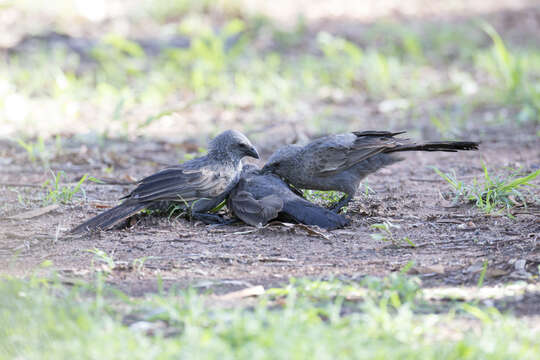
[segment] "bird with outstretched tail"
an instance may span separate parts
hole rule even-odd
[[[385,166],[403,160],[394,153],[409,151],[435,151],[454,152],[462,150],[477,150],[480,143],[469,141],[445,141],[416,144],[407,139],[394,137],[405,132],[371,131],[362,131],[328,136],[317,139],[303,146],[299,145],[286,145],[275,152],[263,168],[264,172],[273,172],[295,187],[304,189],[341,191],[345,194],[333,208],[336,212],[349,203],[354,196],[362,179]]]

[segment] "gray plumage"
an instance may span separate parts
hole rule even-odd
[[[332,190],[344,192],[345,196],[335,205],[334,210],[338,211],[353,198],[362,179],[383,167],[403,160],[391,153],[405,151],[438,151],[455,152],[459,150],[477,150],[479,143],[475,142],[455,141],[431,142],[420,144],[415,144],[406,139],[393,137],[404,132],[365,131],[326,136],[315,140],[304,146],[296,145],[288,145],[276,150],[262,170],[275,173],[297,188],[320,190]]]
[[[104,212],[76,227],[70,232],[75,233],[99,229],[104,230],[112,227],[128,217],[145,208],[154,207],[161,207],[165,203],[174,203],[189,210],[193,213],[204,213],[214,208],[223,201],[238,182],[242,169],[241,159],[247,155],[258,159],[259,156],[255,148],[243,134],[234,130],[229,130],[222,133],[210,141],[208,154],[204,156],[186,162],[180,165],[164,169],[139,181],[138,185],[131,193],[124,197],[124,202],[117,206]]]
[[[316,225],[328,229],[334,229],[342,227],[348,224],[348,220],[342,216],[310,202],[297,195],[281,178],[274,174],[262,172],[254,166],[246,166],[238,184],[229,196],[227,204],[234,215],[251,226],[261,226],[274,219],[278,219],[311,225]]]

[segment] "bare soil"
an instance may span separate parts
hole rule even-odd
[[[186,219],[141,215],[131,220],[126,228],[75,238],[64,236],[69,229],[114,203],[133,186],[85,183],[86,199],[77,198],[74,205],[61,205],[47,213],[27,219],[10,218],[42,206],[45,189],[40,185],[51,177],[50,173],[26,160],[26,154],[9,142],[2,142],[0,151],[8,163],[3,165],[0,174],[0,196],[3,204],[0,221],[0,268],[2,272],[18,276],[49,271],[38,266],[49,259],[63,277],[89,279],[102,264],[88,249],[101,249],[113,258],[116,265],[107,280],[134,296],[156,290],[159,276],[165,286],[208,288],[220,292],[252,285],[270,286],[286,283],[290,277],[303,277],[359,279],[365,275],[383,276],[399,270],[411,261],[415,264],[411,272],[423,278],[423,286],[476,285],[485,259],[489,263],[484,284],[504,283],[517,280],[536,282],[540,260],[538,203],[512,209],[513,219],[504,214],[487,215],[471,204],[453,204],[442,196],[450,189],[429,166],[435,165],[445,172],[454,169],[458,178],[470,184],[474,177],[482,178],[482,161],[497,169],[522,167],[525,173],[540,167],[540,139],[525,133],[503,131],[483,139],[479,152],[406,154],[406,160],[369,177],[368,184],[376,194],[359,194],[345,215],[352,221],[349,227],[331,232],[277,223],[258,229],[243,225],[215,227]],[[60,155],[50,161],[53,171],[63,169],[72,185],[84,174],[124,182],[152,173],[167,164],[178,163],[178,152],[185,151],[186,145],[144,140],[110,142],[101,147],[78,143],[73,138]],[[371,224],[389,221],[401,227],[393,231],[397,240],[407,236],[415,245],[373,240]],[[504,304],[522,313],[538,313],[539,292],[526,295],[533,301]],[[134,259],[145,259],[144,266],[138,268]],[[115,169],[111,174],[104,170],[112,165]]]
[[[108,282],[135,296],[156,290],[159,277],[166,288],[190,286],[222,292],[259,284],[267,287],[288,282],[290,277],[302,277],[359,279],[366,275],[383,276],[402,268],[412,260],[415,264],[411,271],[420,277],[424,287],[476,285],[486,259],[488,263],[484,284],[499,285],[523,280],[535,286],[535,290],[499,303],[499,307],[527,315],[540,315],[540,294],[538,287],[540,256],[539,235],[540,231],[538,187],[527,207],[514,207],[512,219],[505,214],[486,214],[471,204],[454,204],[443,197],[450,187],[428,166],[436,166],[446,172],[454,170],[458,178],[466,183],[482,177],[482,161],[495,173],[508,174],[508,167],[528,173],[540,168],[540,139],[538,126],[524,127],[487,126],[481,120],[497,113],[487,108],[484,113],[472,115],[464,137],[483,141],[479,151],[456,153],[413,153],[405,155],[406,160],[369,177],[368,184],[376,192],[366,196],[360,192],[346,213],[352,224],[347,228],[330,232],[276,223],[261,229],[238,225],[214,227],[183,219],[142,215],[135,218],[123,229],[75,238],[65,236],[69,229],[110,206],[133,187],[128,183],[179,161],[205,144],[198,140],[180,142],[170,138],[105,141],[64,137],[62,150],[55,153],[48,164],[54,172],[64,170],[71,187],[85,174],[123,184],[103,185],[90,182],[83,184],[87,197],[76,196],[73,204],[60,204],[56,209],[27,219],[12,218],[44,206],[45,189],[41,185],[51,178],[51,172],[39,162],[30,162],[26,154],[14,141],[0,140],[0,273],[22,277],[50,271],[40,265],[49,260],[65,282],[76,278],[91,279],[102,264],[88,249],[100,249],[113,258],[116,265],[107,278]],[[503,1],[500,9],[493,9],[493,2],[479,1],[473,13],[488,18],[505,37],[538,42],[539,9],[535,1]],[[377,105],[365,99],[346,99],[341,102],[330,102],[322,105],[332,110],[336,128],[381,129],[392,128],[377,109]],[[205,108],[188,118],[191,123],[177,122],[176,127],[163,130],[168,135],[175,133],[184,137],[231,124],[253,128],[249,113],[212,112]],[[307,16],[311,31],[326,29],[352,39],[374,20],[350,13],[320,16],[311,4]],[[248,134],[261,151],[263,160],[279,145],[313,135],[286,122],[278,126],[264,127]],[[449,22],[465,19],[470,13],[461,8],[451,11],[424,6],[424,1],[407,1],[398,3],[414,4],[414,12],[425,9],[419,16],[411,18],[407,9],[395,12],[391,5],[381,16],[419,24],[436,14],[446,14]],[[375,231],[369,225],[389,221],[401,227],[393,231],[396,238],[408,237],[415,245],[372,240],[371,236]],[[415,136],[431,140],[438,137],[420,124],[410,124],[409,129],[422,129]],[[443,98],[422,105],[445,106]],[[369,119],[369,123],[340,120],[353,118]],[[276,123],[270,111],[264,121]],[[143,266],[138,269],[136,259],[146,259]],[[211,119],[202,127],[200,118]],[[307,109],[318,104],[305,104]]]

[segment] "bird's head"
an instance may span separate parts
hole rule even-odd
[[[251,143],[247,137],[240,132],[235,130],[227,130],[215,137],[209,144],[209,152],[213,152],[220,155],[220,156],[228,158],[234,161],[240,161],[242,158],[247,156],[259,159],[259,155],[255,147]]]
[[[291,169],[294,169],[298,153],[302,146],[296,145],[285,145],[274,152],[264,166],[261,171],[264,172],[271,172],[278,175],[282,177],[286,177],[288,173]]]

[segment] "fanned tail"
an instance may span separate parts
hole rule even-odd
[[[123,220],[143,209],[147,207],[148,204],[142,203],[123,203],[100,214],[90,219],[79,225],[70,231],[71,234],[77,234],[85,232],[89,232],[99,230],[104,230],[109,229]]]
[[[292,218],[296,222],[308,225],[315,225],[330,230],[341,228],[349,224],[349,221],[343,216],[303,199],[297,199],[286,202],[282,211],[288,218]]]

